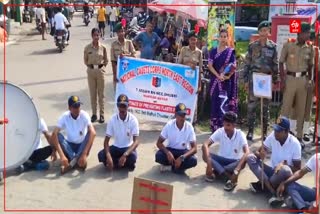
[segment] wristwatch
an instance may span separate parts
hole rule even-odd
[[[183,155],[181,155],[180,158],[183,163],[185,159],[185,156]]]
[[[235,169],[234,172],[235,175],[238,175],[239,173],[239,171]]]
[[[126,151],[123,155],[126,157],[130,154]]]

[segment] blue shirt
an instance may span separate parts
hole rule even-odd
[[[161,39],[160,38],[156,33],[152,32],[152,34],[150,37],[147,32],[141,32],[135,37],[134,41],[142,43],[141,44],[141,58],[148,59],[154,59],[155,55],[154,48],[156,44],[160,42]]]

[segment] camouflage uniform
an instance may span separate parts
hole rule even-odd
[[[248,121],[249,131],[247,137],[248,140],[252,140],[256,117],[256,109],[260,104],[260,98],[254,96],[253,91],[253,72],[262,73],[272,75],[273,81],[277,80],[278,72],[278,61],[277,46],[272,40],[267,40],[266,45],[262,46],[259,40],[256,40],[249,45],[248,50],[245,61],[244,76],[244,82],[249,83],[248,106]],[[263,99],[263,124],[264,128],[263,133],[265,137],[267,133],[269,114],[269,105],[270,101],[267,99]],[[262,27],[268,27],[267,25]]]

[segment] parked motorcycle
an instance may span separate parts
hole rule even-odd
[[[23,22],[29,23],[33,23],[32,22],[31,14],[29,10],[24,10],[23,15]]]

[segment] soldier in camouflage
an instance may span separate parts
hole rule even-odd
[[[259,39],[249,44],[248,50],[245,61],[244,76],[245,88],[248,93],[248,125],[249,130],[247,136],[247,140],[252,141],[256,118],[256,109],[259,105],[260,101],[260,98],[254,96],[253,91],[253,73],[262,73],[272,75],[273,81],[276,81],[278,76],[278,62],[277,45],[272,41],[267,38],[270,32],[270,23],[266,21],[262,21],[258,26],[259,35]],[[264,98],[263,103],[263,136],[265,140],[265,136],[266,138],[267,133],[269,114],[269,100]]]

